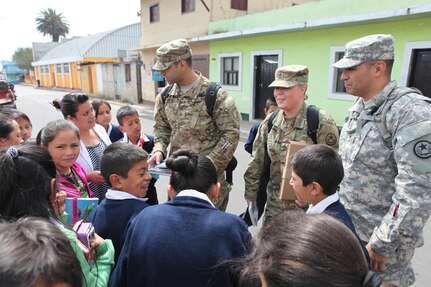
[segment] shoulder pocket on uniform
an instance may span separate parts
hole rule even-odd
[[[419,172],[427,172],[431,171],[431,121],[423,121],[425,122],[418,123],[402,131],[398,134],[396,138],[399,143],[402,147],[407,153],[409,158],[413,163],[414,168]]]

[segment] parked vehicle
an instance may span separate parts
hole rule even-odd
[[[5,107],[12,108],[16,108],[14,92],[10,89],[9,85],[6,81],[2,80],[0,80],[0,109]]]

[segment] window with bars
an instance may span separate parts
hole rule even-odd
[[[181,0],[181,11],[182,13],[186,13],[195,11],[195,0]]]
[[[69,64],[67,63],[63,63],[63,73],[65,74],[69,74]]]
[[[231,0],[231,8],[234,9],[245,11],[247,11],[247,2],[249,1],[245,0]]]
[[[155,5],[150,6],[150,23],[160,22],[160,15],[159,4],[155,4]]]
[[[335,77],[334,82],[335,83],[334,88],[334,92],[337,93],[346,93],[346,90],[344,85],[344,81],[340,79],[343,69],[336,69]],[[335,52],[335,61],[334,63],[338,61],[343,58],[344,54],[344,52]]]
[[[62,72],[62,64],[57,64],[55,65],[56,67],[56,72],[57,74],[61,74]]]
[[[131,80],[131,64],[125,64],[125,78],[126,82],[130,82]]]
[[[225,85],[238,86],[239,82],[239,57],[224,57],[222,60],[222,84]]]

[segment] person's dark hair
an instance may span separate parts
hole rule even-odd
[[[118,120],[119,125],[123,126],[123,120],[125,116],[130,116],[139,115],[138,111],[133,107],[129,105],[125,106],[120,107],[116,114],[117,122]]]
[[[266,102],[265,108],[268,109],[272,106],[277,106],[277,104],[274,98],[268,98]]]
[[[10,117],[14,119],[16,119],[19,113],[20,112],[16,109],[10,108],[4,108],[0,109],[0,114],[4,114],[9,116]]]
[[[4,138],[6,139],[9,137],[10,133],[14,131],[14,127],[13,125],[14,119],[10,116],[9,115],[0,113],[0,138]]]
[[[14,147],[5,148],[0,151],[0,214],[5,217],[13,217],[17,218],[27,216],[32,216],[46,218],[54,216],[50,199],[52,195],[51,190],[51,180],[56,177],[56,167],[48,151],[41,147],[30,143]]]
[[[104,151],[101,160],[101,172],[106,182],[110,187],[111,185],[109,178],[111,174],[116,174],[127,179],[129,170],[133,168],[136,164],[144,160],[148,160],[148,153],[143,149],[128,143],[117,142],[108,146]]]
[[[194,67],[192,65],[192,57],[189,57],[185,59],[184,60],[190,68]]]
[[[96,118],[98,115],[99,111],[99,107],[103,104],[107,105],[109,108],[110,111],[111,109],[111,105],[105,100],[101,100],[97,99],[99,100],[95,100],[91,102],[91,104],[94,110]]]
[[[368,265],[364,254],[354,234],[341,222],[326,214],[312,215],[293,213],[283,213],[271,220],[271,223],[263,227],[260,232],[251,252],[243,261],[240,279],[242,283],[248,282],[248,277],[252,283],[243,286],[254,286],[258,281],[257,274],[263,275],[268,287],[294,286],[299,287],[318,287],[322,286],[337,287],[345,286],[354,287],[368,287],[380,285],[381,279],[375,274],[369,272]]]
[[[39,145],[40,146],[42,142],[42,133],[44,128],[41,128],[38,132],[36,136],[35,141],[36,145]]]
[[[335,193],[344,176],[344,171],[341,159],[335,150],[328,146],[321,144],[317,144],[306,147],[298,151],[291,160],[292,168],[295,173],[303,180],[303,187],[313,182],[319,183],[323,187],[323,192],[327,195],[331,195]]]
[[[69,116],[75,117],[80,105],[87,102],[90,98],[86,95],[81,93],[70,93],[72,94],[67,94],[61,99],[57,99],[52,102],[52,105],[58,109],[60,109],[65,119]]]
[[[386,70],[388,75],[390,76],[391,74],[394,62],[394,59],[390,59],[392,60],[384,60],[384,61],[386,65]]]
[[[8,109],[1,110],[2,113],[9,115],[16,121],[23,119],[27,121],[30,125],[31,127],[32,125],[32,123],[30,119],[24,112],[20,111],[21,110],[6,108]]]
[[[68,130],[72,130],[80,140],[80,136],[78,128],[73,124],[71,122],[64,119],[59,119],[49,122],[41,131],[40,142],[43,146],[47,147],[49,143],[53,141],[60,131]]]
[[[83,278],[80,264],[72,247],[68,238],[55,225],[48,221],[43,219],[31,217],[27,217],[14,222],[0,221],[0,281],[2,286],[29,287],[42,286],[37,284],[50,287],[58,283],[66,283],[73,287],[82,286]]]
[[[217,174],[214,166],[210,159],[205,156],[198,156],[198,154],[188,150],[178,150],[171,155],[166,161],[166,166],[173,171],[170,178],[170,182],[176,194],[183,190],[192,189],[206,194],[208,192],[212,185],[217,183]]]

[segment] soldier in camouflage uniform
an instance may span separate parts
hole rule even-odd
[[[395,81],[391,81],[391,72],[394,56],[393,36],[389,35],[371,35],[347,43],[344,58],[332,66],[344,69],[341,77],[348,93],[359,97],[353,107],[349,109],[349,116],[342,130],[339,151],[343,161],[345,176],[340,188],[340,197],[351,216],[360,237],[367,245],[367,249],[370,255],[372,270],[381,271],[384,280],[398,286],[407,286],[413,284],[415,277],[410,263],[416,247],[423,245],[422,231],[431,211],[431,107],[430,100],[420,95],[419,91],[396,86]],[[389,104],[389,108],[382,108]]]
[[[154,146],[151,158],[149,160],[149,164],[160,163],[167,155],[167,148],[170,143],[170,154],[180,149],[189,149],[206,156],[212,161],[216,168],[221,186],[220,195],[216,205],[219,209],[224,211],[227,206],[231,187],[224,178],[224,171],[227,165],[232,158],[239,141],[240,115],[233,100],[224,89],[219,89],[216,98],[212,115],[208,114],[205,97],[209,82],[199,71],[193,71],[191,57],[191,50],[186,40],[178,39],[162,45],[157,51],[158,60],[152,69],[160,71],[169,84],[174,84],[164,102],[161,94],[157,95],[155,105]]]
[[[313,145],[312,139],[307,134],[307,119],[306,115],[308,106],[304,101],[306,93],[308,80],[308,67],[301,65],[292,65],[283,67],[277,69],[275,73],[275,79],[268,87],[274,87],[274,95],[279,109],[281,110],[273,120],[273,126],[268,134],[268,123],[270,115],[267,116],[259,127],[256,138],[253,144],[252,158],[244,175],[245,185],[245,197],[247,202],[256,201],[257,194],[259,187],[259,183],[264,167],[265,144],[267,141],[267,146],[269,157],[271,161],[270,172],[270,177],[267,188],[267,198],[264,222],[267,223],[269,219],[287,209],[296,209],[296,202],[283,202],[279,198],[282,175],[289,143],[289,141],[304,141]],[[334,148],[338,148],[338,140],[339,140],[337,127],[332,117],[324,111],[320,109],[319,114],[319,122],[317,134],[317,143],[326,144]]]

